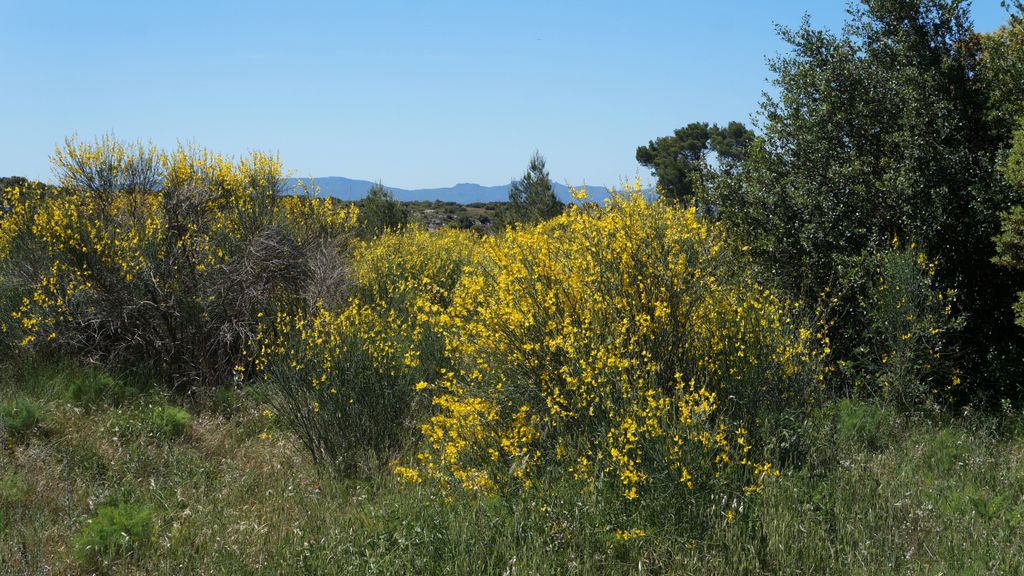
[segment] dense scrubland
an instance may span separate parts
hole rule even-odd
[[[845,31],[782,30],[792,50],[772,64],[779,95],[764,101],[756,129],[695,123],[639,148],[636,157],[659,177],[655,195],[636,181],[597,204],[580,188],[568,207],[556,201],[539,153],[487,228],[428,230],[379,187],[356,205],[317,196],[314,182],[289,190],[278,158],[258,152],[236,160],[193,146],[168,151],[107,137],[89,143],[70,138],[53,153],[54,185],[7,179],[0,199],[0,569],[7,573],[398,573],[505,574],[1024,573],[1024,428],[1020,305],[1024,176],[1024,30],[1017,5],[1004,28],[977,35],[957,0],[871,0],[854,6]]]

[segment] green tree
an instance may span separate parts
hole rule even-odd
[[[1011,270],[1024,271],[1024,207],[1018,205],[1001,214],[1001,232],[995,239],[997,251],[994,262]],[[1024,119],[1022,119],[1021,126],[1015,133],[1007,160],[1003,170],[1007,181],[1019,190],[1024,190]],[[1024,290],[1017,293],[1018,300],[1014,306],[1016,322],[1019,326],[1024,327]]]
[[[1024,85],[1024,21],[1020,17],[1020,3],[1017,11],[1006,24],[994,31],[979,37],[980,52],[978,61],[977,80],[984,90],[987,108],[987,119],[990,123],[992,132],[1003,141],[1009,140],[1011,134],[1024,114],[1024,97],[1021,92]]]
[[[367,194],[359,203],[359,234],[364,239],[374,238],[382,234],[386,231],[398,229],[408,224],[408,212],[381,183],[376,183],[369,190]]]
[[[545,159],[536,151],[530,159],[528,169],[520,180],[512,182],[508,195],[508,204],[502,216],[502,224],[507,225],[516,223],[533,224],[555,217],[563,212],[564,206],[556,195],[545,165]]]
[[[997,387],[1008,378],[1001,369],[1020,364],[1020,336],[1003,317],[1013,297],[1011,274],[992,265],[992,237],[999,227],[998,213],[1013,204],[1014,194],[995,169],[1002,142],[987,120],[988,100],[983,83],[977,81],[979,47],[964,0],[866,0],[850,7],[851,18],[840,34],[812,28],[807,18],[798,29],[780,29],[781,37],[792,47],[789,53],[771,62],[779,95],[765,98],[759,120],[762,137],[753,143],[743,164],[742,185],[723,188],[715,201],[723,220],[765,265],[770,276],[810,300],[850,275],[851,261],[886,250],[894,238],[913,243],[936,262],[938,288],[956,290],[957,305],[969,320],[956,339],[965,346],[964,357],[976,360],[975,374]],[[857,337],[856,304],[848,302],[836,332]]]
[[[720,176],[733,174],[740,165],[754,136],[742,123],[734,121],[723,127],[702,122],[694,122],[676,130],[672,135],[659,138],[637,148],[636,159],[640,164],[652,170],[657,177],[659,191],[665,197],[680,201],[689,201],[702,192]]]

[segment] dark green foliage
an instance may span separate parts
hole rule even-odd
[[[993,132],[1001,139],[1005,140],[1018,124],[1019,120],[1024,114],[1024,53],[1024,21],[1020,20],[1021,10],[1021,3],[1017,2],[1016,12],[1008,23],[993,32],[980,37],[980,55],[976,77],[984,92],[987,105],[987,119]]]
[[[9,176],[7,177],[0,177],[0,189],[3,189],[11,187],[19,187],[27,185],[30,181],[26,178],[18,176]]]
[[[227,418],[233,417],[238,410],[241,403],[239,394],[235,388],[231,387],[219,387],[214,389],[210,398],[207,408],[213,412]]]
[[[461,204],[437,200],[429,202],[425,201],[416,201],[402,202],[402,206],[409,212],[409,221],[420,225],[429,230],[434,230],[442,228],[450,228],[471,229],[481,233],[491,231],[499,211],[503,211],[507,202],[482,202],[467,204]]]
[[[968,320],[956,338],[982,395],[997,396],[1008,393],[1021,362],[1021,333],[1005,318],[1013,296],[1012,275],[992,265],[992,237],[998,229],[998,214],[1017,198],[995,169],[1001,143],[986,123],[986,96],[973,80],[977,65],[976,38],[962,0],[868,0],[851,8],[851,19],[841,34],[812,28],[807,20],[797,29],[781,29],[781,37],[791,45],[791,52],[771,63],[779,96],[765,99],[760,119],[763,136],[752,145],[742,172],[742,185],[721,187],[711,198],[725,222],[766,268],[767,276],[810,300],[849,278],[849,260],[884,249],[893,238],[916,242],[920,251],[937,260],[936,277],[938,287],[958,292],[957,313]],[[849,354],[856,341],[856,301],[841,298],[835,337],[840,357]]]
[[[417,380],[409,373],[397,375],[398,370],[375,361],[364,344],[364,335],[344,332],[343,356],[327,359],[320,349],[307,356],[303,364],[309,372],[297,370],[283,361],[272,362],[265,370],[270,402],[274,409],[274,420],[283,428],[292,432],[307,450],[317,467],[343,477],[352,477],[367,469],[375,469],[392,457],[409,436],[409,415],[414,403],[414,385]],[[314,387],[310,385],[308,373],[319,374],[325,361],[344,366],[344,370],[335,376],[329,384]],[[303,345],[297,342],[291,346]]]
[[[1016,270],[1024,270],[1024,209],[1020,206],[1015,206],[1002,214],[1002,226],[1001,233],[996,237],[997,253],[994,262]],[[1024,328],[1024,290],[1018,293],[1018,299],[1013,308],[1015,312],[1015,320],[1018,325]]]
[[[116,378],[107,372],[97,369],[87,369],[72,373],[72,377],[67,386],[66,399],[79,406],[94,408],[98,406],[119,406],[138,394],[139,391],[120,378]]]
[[[19,398],[12,401],[0,404],[0,423],[6,435],[18,439],[26,437],[40,426],[45,419],[43,410],[38,404],[23,398]]]
[[[997,254],[992,260],[997,264],[1016,271],[1024,270],[1024,208],[1018,205],[1011,208],[1001,214],[1001,232],[995,239]],[[1008,182],[1019,189],[1024,191],[1024,125],[1016,131],[1004,169],[1004,174]],[[1018,293],[1018,299],[1014,306],[1016,322],[1019,326],[1024,327],[1024,290]]]
[[[10,177],[0,177],[0,191],[1,191],[11,188],[22,188],[28,186],[31,182],[24,177],[12,176]],[[4,201],[0,200],[0,218],[10,208],[4,205]]]
[[[171,406],[155,406],[149,413],[146,427],[148,434],[153,437],[164,440],[175,440],[185,435],[191,427],[193,420],[192,416],[186,411],[180,408]]]
[[[534,224],[554,217],[562,213],[564,207],[555,194],[550,178],[545,166],[545,159],[536,151],[530,159],[528,168],[521,179],[513,182],[509,191],[509,202],[504,211],[499,214],[503,226],[517,223],[526,224]]]
[[[683,202],[689,202],[699,193],[703,192],[720,175],[734,173],[747,154],[748,148],[755,135],[741,123],[733,121],[724,127],[700,122],[695,122],[677,130],[670,136],[661,137],[637,148],[636,159],[640,164],[652,170],[658,178],[658,188],[662,196]],[[713,154],[715,163],[711,163]]]
[[[1013,136],[1003,172],[1009,184],[1020,190],[1024,190],[1024,115],[1022,115],[1018,122],[1020,126]],[[1024,90],[1024,84],[1022,84],[1022,90]]]
[[[855,265],[846,284],[857,302],[855,347],[850,356],[853,367],[853,377],[859,391],[867,393],[903,410],[916,410],[934,403],[935,399],[948,399],[958,385],[960,377],[954,366],[956,358],[947,337],[962,327],[963,319],[952,314],[956,296],[955,292],[939,290],[934,278],[934,264],[912,246],[902,247],[894,246],[890,249],[868,254],[851,264]]]
[[[17,311],[22,301],[28,294],[24,287],[10,280],[0,268],[0,318],[11,318],[11,314]],[[13,355],[16,351],[19,337],[16,323],[0,321],[0,355]]]
[[[152,509],[148,506],[128,504],[121,504],[116,506],[100,506],[95,517],[91,519],[78,531],[73,540],[74,557],[83,567],[89,569],[99,568],[106,562],[122,559],[152,543],[155,531]]]
[[[364,239],[373,238],[389,230],[395,230],[408,224],[409,216],[405,207],[395,199],[391,192],[385,188],[382,184],[378,183],[371,187],[366,196],[359,203],[359,234]]]

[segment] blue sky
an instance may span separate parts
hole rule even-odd
[[[72,133],[87,139],[110,132],[121,138],[150,140],[163,148],[190,141],[234,156],[254,149],[277,151],[293,176],[348,176],[405,188],[448,186],[462,181],[498,185],[520,176],[535,148],[546,156],[552,177],[562,183],[608,185],[649,174],[634,162],[635,147],[692,121],[748,120],[768,85],[765,58],[783,50],[772,23],[796,26],[806,11],[817,26],[838,27],[846,16],[844,0],[580,1],[282,2],[61,2],[0,0],[0,174],[50,180],[48,157],[56,144]],[[998,0],[974,0],[972,12],[978,30],[989,31],[1006,19]]]

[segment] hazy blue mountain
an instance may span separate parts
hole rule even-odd
[[[430,201],[439,200],[467,204],[477,202],[492,202],[507,201],[510,184],[487,186],[471,183],[460,183],[453,186],[442,188],[407,189],[385,186],[399,201]],[[322,177],[313,179],[319,187],[322,195],[352,201],[362,199],[375,182],[351,179],[343,177]],[[572,197],[567,186],[555,182],[555,192],[563,202],[572,202]],[[587,187],[589,197],[594,200],[600,200],[608,196],[608,192],[604,187]],[[290,184],[295,185],[299,179],[290,179]]]

